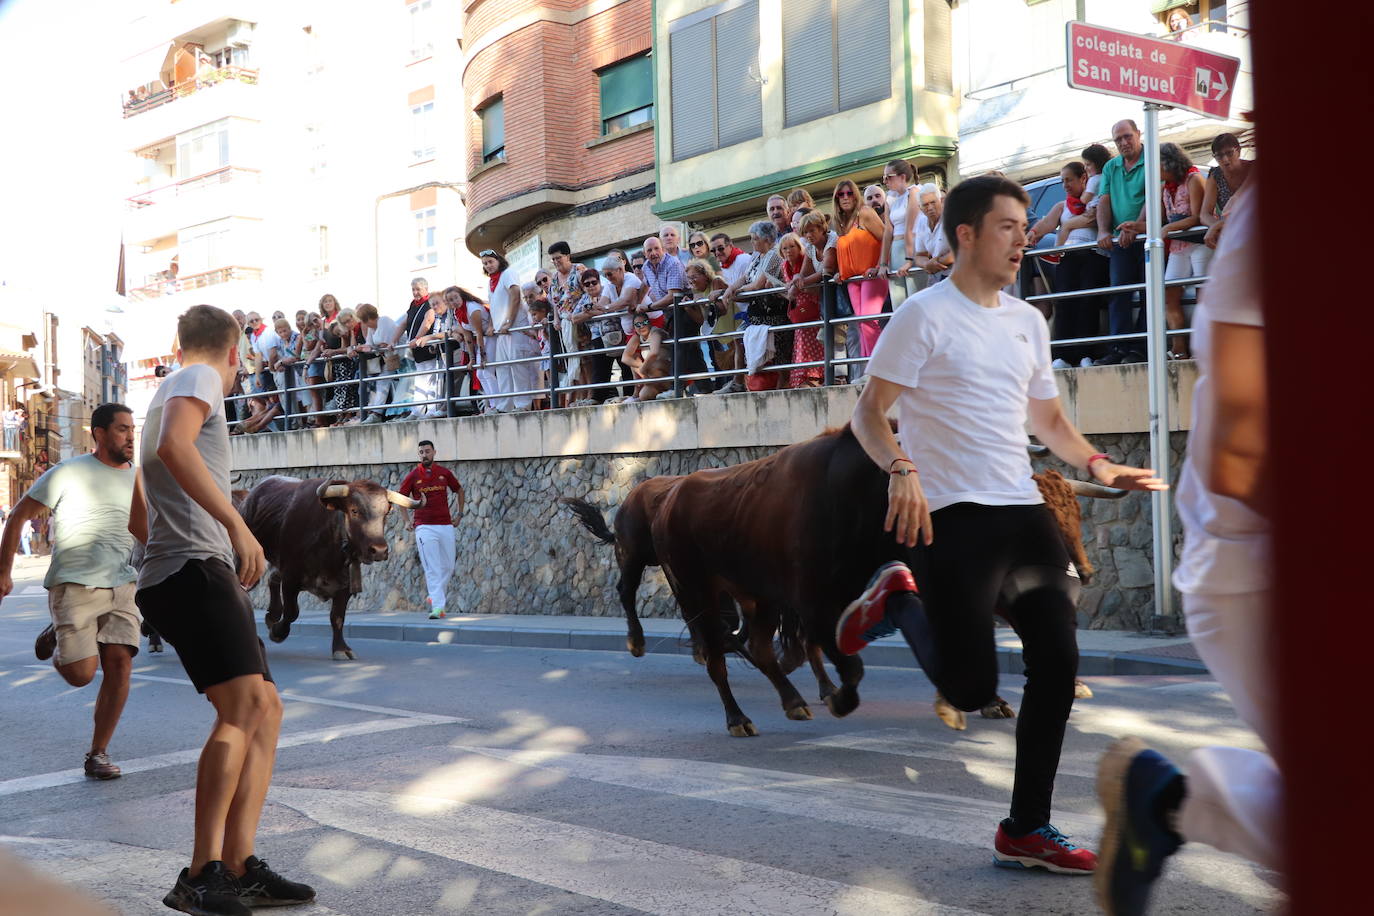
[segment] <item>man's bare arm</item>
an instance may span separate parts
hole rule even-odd
[[[1031,432],[1059,458],[1074,467],[1086,471],[1102,484],[1123,489],[1162,490],[1169,488],[1155,474],[1153,469],[1125,466],[1106,460],[1098,460],[1089,465],[1089,461],[1097,451],[1072,424],[1065,415],[1058,397],[1046,399],[1030,398],[1028,409]]]
[[[1201,469],[1208,489],[1218,494],[1239,500],[1261,514],[1266,514],[1268,465],[1267,450],[1267,399],[1263,329],[1259,327],[1219,322],[1211,322],[1213,360],[1211,367],[1214,422],[1209,434],[1211,457],[1208,467]]]
[[[147,510],[142,484],[142,474],[141,469],[136,471],[135,481],[127,527],[129,532],[142,544],[146,545],[148,539]]]

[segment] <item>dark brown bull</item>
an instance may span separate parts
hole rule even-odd
[[[271,598],[265,620],[274,643],[285,640],[299,614],[298,595],[303,590],[331,603],[332,653],[335,660],[354,659],[356,655],[343,639],[343,624],[349,598],[361,591],[361,565],[385,560],[390,552],[385,536],[385,521],[393,504],[412,509],[421,503],[369,480],[352,481],[268,476],[250,490],[239,510],[260,544],[272,569],[268,581]]]
[[[753,724],[738,706],[729,688],[725,664],[729,633],[719,612],[718,596],[725,592],[737,601],[746,618],[751,659],[776,687],[789,718],[810,718],[804,700],[785,676],[772,650],[772,633],[779,632],[785,652],[810,654],[826,706],[839,717],[856,708],[863,663],[836,650],[834,627],[846,603],[861,592],[875,568],[892,559],[910,560],[910,551],[881,529],[886,509],[887,476],[869,460],[847,426],[736,467],[702,471],[683,477],[652,478],[635,489],[617,515],[614,535],[594,507],[580,500],[566,500],[589,530],[607,543],[615,543],[621,570],[619,592],[629,627],[628,647],[634,655],[643,653],[643,639],[633,601],[645,565],[661,565],[724,705],[728,731],[737,737],[758,734]],[[842,686],[836,691],[819,663],[822,650],[841,676]]]

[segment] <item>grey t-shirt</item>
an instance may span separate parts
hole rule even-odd
[[[234,567],[233,549],[226,529],[184,491],[157,454],[164,407],[169,398],[192,397],[209,405],[209,411],[194,444],[226,499],[230,498],[230,456],[228,432],[223,407],[223,384],[219,372],[205,364],[191,364],[166,377],[151,402],[142,432],[143,483],[148,512],[148,543],[138,580],[140,589],[157,584],[180,570],[188,560],[218,557]]]
[[[47,471],[35,482],[26,495],[52,509],[54,534],[53,557],[44,581],[46,588],[65,583],[97,588],[114,588],[135,581],[136,575],[129,562],[134,540],[127,528],[136,472],[132,467],[116,468],[107,465],[93,454],[85,454],[64,460]]]

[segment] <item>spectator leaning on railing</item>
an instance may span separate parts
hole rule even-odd
[[[787,297],[790,303],[787,314],[788,321],[795,324],[820,320],[820,295],[819,284],[822,279],[822,272],[808,253],[802,239],[796,233],[788,233],[779,242],[779,250],[782,263],[782,278],[787,285]],[[794,330],[790,361],[794,363],[817,362],[823,359],[823,347],[819,334],[829,330],[818,327],[807,327]],[[823,366],[816,366],[792,368],[787,388],[817,387],[823,383]]]
[[[867,358],[871,353],[882,329],[876,320],[887,297],[887,280],[878,274],[885,228],[884,221],[861,200],[857,186],[851,179],[842,179],[836,186],[833,193],[836,232],[838,236],[838,261],[840,273],[846,283],[850,304],[856,318],[867,319],[872,315],[875,319],[858,322],[858,341],[861,355]]]
[[[532,392],[538,381],[538,363],[533,361],[510,364],[512,361],[538,356],[538,343],[525,333],[513,329],[528,325],[528,314],[522,296],[520,278],[502,255],[490,248],[479,253],[490,287],[492,316],[495,326],[494,363],[495,396],[487,400],[489,411],[504,412],[529,410],[532,400]]]
[[[335,383],[332,409],[338,412],[338,421],[340,425],[352,422],[358,405],[358,392],[356,383],[356,367],[353,355],[357,320],[353,309],[340,309],[336,318],[325,330],[323,356],[329,359],[327,372],[332,375],[331,381]]]
[[[905,159],[894,159],[884,167],[883,181],[886,188],[886,231],[882,258],[879,264],[889,270],[888,279],[894,308],[900,306],[906,299],[921,288],[913,271],[916,266],[915,254],[916,250],[915,233],[921,214],[917,190],[911,183],[914,179],[914,169]]]
[[[928,276],[928,285],[937,283],[947,278],[954,261],[954,255],[943,227],[944,194],[934,183],[924,183],[917,188],[917,197],[923,218],[915,229],[915,244],[914,261]]]
[[[1067,200],[1058,203],[1032,227],[1029,240],[1032,247],[1050,232],[1058,232],[1057,244],[1094,244],[1096,232],[1087,226],[1065,231],[1065,225],[1082,218],[1083,212],[1071,212],[1069,202],[1075,200],[1081,201],[1088,184],[1088,169],[1077,161],[1065,164],[1060,173]],[[1101,312],[1107,302],[1104,296],[1086,296],[1054,300],[1052,338],[1059,340],[1098,336]],[[1109,277],[1109,265],[1106,253],[1095,247],[1063,253],[1056,274],[1056,287],[1061,293],[1107,286]],[[1059,356],[1052,362],[1055,369],[1066,369],[1076,365],[1087,367],[1094,365],[1092,354],[1095,348],[1090,345],[1058,347]]]
[[[1138,128],[1134,120],[1126,119],[1114,125],[1112,133],[1119,155],[1108,162],[1104,168],[1097,210],[1098,246],[1110,252],[1110,285],[1117,286],[1143,283],[1144,278],[1144,249],[1133,242],[1139,233],[1136,220],[1145,202],[1145,177],[1143,149]],[[1112,294],[1108,306],[1109,334],[1114,335],[1135,333],[1144,330],[1144,309],[1137,320],[1133,315],[1135,291]],[[1113,343],[1101,363],[1110,365],[1144,360],[1140,343],[1133,341],[1126,344]]]
[[[691,337],[699,335],[703,314],[699,306],[673,309],[674,298],[686,290],[687,284],[681,261],[669,254],[657,237],[649,237],[642,243],[646,259],[643,275],[649,290],[645,300],[651,310],[661,310],[667,313],[666,333],[671,337]],[[678,371],[685,374],[700,373],[707,371],[699,346],[694,342],[677,347],[677,355],[680,362]],[[692,387],[695,393],[702,393],[707,386],[693,382]]]
[[[727,290],[737,285],[745,275],[753,259],[752,255],[735,246],[730,236],[722,231],[710,237],[711,252],[719,266],[719,274]],[[729,351],[728,356],[721,356],[720,361],[722,370],[731,369],[742,371],[745,367],[743,340],[736,336],[725,343]],[[747,316],[742,303],[737,305],[731,300],[722,299],[721,310],[731,312],[732,327],[736,329],[742,326]],[[721,387],[728,388],[731,378]]]
[[[754,250],[751,262],[743,278],[725,292],[724,297],[730,307],[734,307],[739,294],[782,287],[780,255],[776,248],[777,232],[774,222],[760,220],[750,226],[751,243]],[[780,293],[753,295],[744,301],[748,327],[776,327],[787,323],[787,301]],[[747,383],[759,388],[785,387],[786,379],[766,371],[767,367],[787,361],[790,356],[793,336],[790,331],[770,331],[774,355],[756,362],[749,376],[755,380]],[[724,393],[743,389],[737,377],[719,392]],[[749,334],[745,334],[746,366],[751,362]]]
[[[1171,232],[1189,229],[1201,225],[1200,215],[1204,197],[1204,183],[1199,171],[1181,147],[1173,143],[1163,143],[1160,150],[1163,217],[1165,221],[1162,231],[1167,249],[1166,281],[1205,276],[1213,250],[1202,243],[1167,238]],[[1185,286],[1172,286],[1165,289],[1166,327],[1172,331],[1189,327],[1182,304]],[[1188,336],[1178,335],[1168,337],[1168,353],[1170,358],[1179,359],[1191,358]],[[1189,290],[1196,292],[1197,286],[1189,286]]]
[[[1203,243],[1214,249],[1219,241],[1229,203],[1233,195],[1241,190],[1250,173],[1253,162],[1242,158],[1240,141],[1234,133],[1223,133],[1215,137],[1211,145],[1212,153],[1218,164],[1209,170],[1204,187],[1204,199],[1200,214],[1202,223],[1209,227]]]
[[[603,282],[600,272],[593,269],[585,269],[580,275],[580,281],[583,291],[581,302],[581,315],[586,316],[591,335],[592,349],[597,350],[623,346],[626,338],[618,318],[597,317],[612,311],[613,289]],[[607,387],[611,379],[613,365],[617,360],[617,356],[610,353],[593,353],[591,357],[591,383],[603,386],[580,394],[574,404],[591,398],[598,403],[603,402],[614,395],[615,388]],[[610,259],[602,261],[603,268],[609,263]],[[628,367],[624,367],[621,373],[629,373]],[[615,263],[622,264],[617,257]]]

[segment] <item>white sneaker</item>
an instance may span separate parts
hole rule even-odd
[[[1090,357],[1083,357],[1079,364],[1080,368],[1090,368],[1096,365],[1095,361]]]
[[[1059,370],[1064,370],[1072,368],[1071,364],[1062,358],[1056,358],[1052,363],[1052,368]]]

